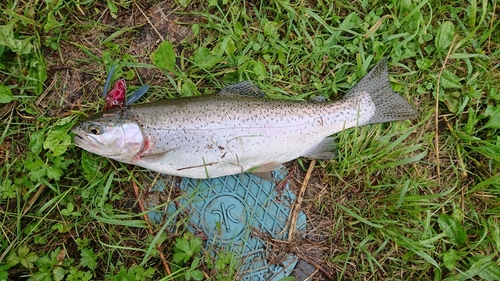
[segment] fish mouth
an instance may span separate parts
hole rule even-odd
[[[72,138],[76,146],[81,147],[81,148],[91,152],[95,153],[99,152],[100,153],[103,148],[103,147],[97,139],[91,136],[86,134],[79,128],[75,128],[71,131],[76,135]]]
[[[80,135],[75,135],[73,138],[73,140],[76,146],[86,149],[90,145],[91,147],[91,143],[87,142],[89,141],[83,137],[79,136]]]
[[[97,144],[98,144],[97,140],[89,136],[87,136],[76,130],[72,131],[76,134],[73,138],[73,140],[76,146],[80,147],[86,150],[92,151],[92,152],[97,150],[99,148]]]
[[[89,152],[100,155],[106,157],[113,157],[119,154],[113,153],[107,153],[107,149],[105,145],[104,145],[96,138],[91,135],[87,134],[79,128],[75,128],[71,131],[76,135],[72,138],[75,145]]]

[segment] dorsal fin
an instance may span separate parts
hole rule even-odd
[[[310,101],[318,103],[322,103],[327,102],[327,98],[324,96],[315,96],[311,98],[310,97]]]
[[[264,97],[265,93],[259,89],[260,88],[254,85],[249,81],[244,81],[239,83],[227,86],[228,87],[223,88],[219,94],[223,96],[227,96],[231,97],[236,96],[259,97]]]

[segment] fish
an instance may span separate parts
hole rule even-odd
[[[199,179],[212,178],[248,172],[267,173],[280,167],[283,163],[302,157],[321,159],[330,159],[334,157],[336,148],[332,135],[346,129],[371,124],[416,118],[420,114],[400,95],[392,90],[389,79],[387,57],[383,59],[339,100],[320,102],[269,99],[258,87],[247,81],[228,86],[216,94],[162,100],[106,110],[91,116],[72,127],[75,145],[89,152],[121,162],[138,166],[157,172],[175,176]]]

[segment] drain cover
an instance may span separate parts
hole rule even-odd
[[[188,207],[182,212],[184,217],[188,212],[189,222],[189,230],[194,233],[203,232],[207,237],[206,249],[216,248],[232,252],[240,258],[240,267],[239,276],[241,280],[278,280],[291,274],[298,260],[294,254],[287,254],[275,259],[269,258],[277,253],[269,253],[265,242],[258,237],[267,237],[279,240],[286,240],[289,231],[284,231],[288,217],[296,197],[289,189],[288,182],[282,191],[277,191],[276,184],[281,182],[287,174],[286,168],[274,171],[275,182],[270,182],[248,173],[203,180],[198,180],[183,178],[178,183],[180,189],[186,192],[187,196],[182,196],[178,201],[179,205]],[[297,230],[304,230],[306,226],[306,215],[300,211],[297,221]],[[175,203],[169,203],[166,212],[170,220],[177,211]],[[156,211],[150,211],[149,216],[151,220],[160,223],[163,214]],[[159,191],[164,190],[165,182],[160,181],[153,189]],[[149,198],[147,204],[151,209],[155,204]]]

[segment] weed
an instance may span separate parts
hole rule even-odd
[[[204,277],[202,272],[197,269],[201,260],[199,256],[201,249],[202,243],[201,239],[188,232],[183,235],[182,237],[176,238],[174,245],[174,252],[172,261],[178,267],[174,267],[174,270],[185,265],[189,265],[187,269],[185,270],[183,279],[188,280],[203,280]]]

